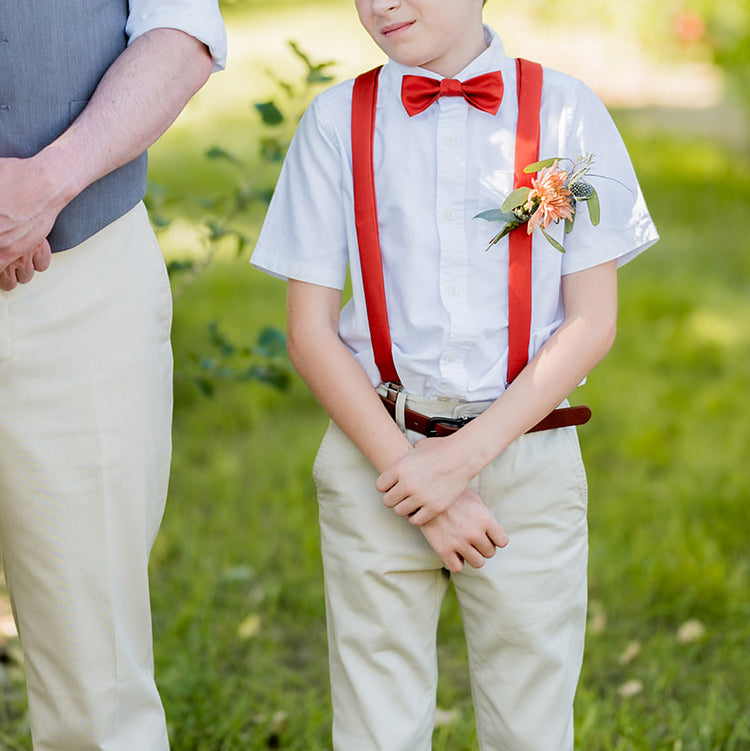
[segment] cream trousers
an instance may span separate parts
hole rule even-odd
[[[164,751],[168,745],[164,712],[154,683],[147,561],[164,509],[171,449],[172,359],[170,343],[171,297],[165,267],[142,203],[72,251],[54,254],[50,269],[10,292],[0,292],[0,549],[24,655],[32,735],[35,751]]]
[[[581,665],[585,625],[587,545],[586,482],[575,428],[563,428],[522,436],[476,478],[473,486],[509,534],[510,543],[478,570],[468,567],[452,577],[460,605],[468,649],[471,686],[481,751],[570,751],[573,747],[573,701]],[[431,748],[437,679],[436,632],[441,603],[450,580],[446,569],[416,528],[384,506],[374,484],[377,474],[366,459],[335,425],[331,424],[317,455],[314,470],[318,493],[326,598],[334,722],[333,737],[335,751],[427,751]],[[406,407],[431,415],[457,416],[466,410],[460,404],[409,399]]]

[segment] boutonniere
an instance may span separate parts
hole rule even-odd
[[[505,221],[505,225],[499,233],[493,237],[485,250],[489,250],[496,243],[510,232],[523,224],[527,224],[527,233],[532,234],[538,227],[547,240],[560,252],[565,252],[564,247],[546,231],[550,224],[564,220],[566,234],[572,230],[576,214],[577,204],[580,200],[586,203],[593,226],[598,225],[600,218],[600,208],[598,195],[594,187],[585,179],[590,171],[594,158],[593,153],[575,160],[555,157],[528,165],[523,171],[528,174],[539,172],[538,176],[532,179],[532,186],[518,188],[507,197],[500,208],[482,212],[473,217],[489,221]],[[570,169],[564,169],[559,165],[570,163]]]

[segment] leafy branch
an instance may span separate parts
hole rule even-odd
[[[334,80],[327,72],[334,62],[313,62],[294,41],[289,41],[290,50],[302,64],[301,81],[293,83],[283,80],[270,70],[265,71],[278,90],[277,96],[267,101],[253,103],[252,109],[260,118],[262,131],[258,141],[259,166],[252,171],[243,160],[222,146],[214,146],[203,154],[207,160],[228,165],[232,175],[229,192],[218,196],[197,196],[189,199],[208,214],[199,222],[202,251],[198,259],[186,257],[169,261],[167,265],[175,301],[215,262],[220,249],[233,246],[235,259],[242,258],[255,241],[246,234],[247,217],[254,209],[267,207],[273,193],[273,185],[268,184],[269,167],[275,184],[279,167],[287,151],[297,123],[316,87]],[[237,344],[213,321],[206,323],[210,351],[206,353],[189,352],[186,363],[176,362],[176,378],[193,382],[202,394],[212,396],[218,383],[256,381],[284,390],[290,386],[292,370],[287,358],[284,332],[271,327],[264,327],[253,344]],[[150,184],[146,201],[156,232],[162,232],[173,223],[168,208],[170,196],[162,186]]]

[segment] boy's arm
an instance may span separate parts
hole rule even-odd
[[[562,280],[564,320],[561,326],[513,382],[505,393],[483,413],[451,436],[426,439],[417,443],[414,450],[380,475],[376,483],[377,489],[384,493],[384,502],[401,516],[409,516],[411,523],[421,525],[449,507],[473,478],[508,446],[563,401],[610,349],[615,338],[617,307],[616,261],[612,261],[589,269],[564,276]]]
[[[337,335],[341,296],[338,290],[298,281],[290,280],[288,284],[287,311],[288,347],[292,364],[331,418],[362,452],[379,472],[402,461],[414,448],[384,408],[364,371]],[[429,543],[452,571],[460,571],[464,559],[474,567],[480,567],[485,559],[494,555],[496,547],[507,545],[507,536],[478,496],[469,489],[456,494],[456,503],[447,513],[436,516],[422,531]]]

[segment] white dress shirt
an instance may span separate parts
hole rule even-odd
[[[512,189],[517,109],[514,60],[506,56],[498,35],[486,28],[488,48],[455,77],[462,81],[491,70],[501,70],[506,93],[495,117],[470,106],[460,97],[442,97],[424,112],[409,119],[400,100],[401,78],[407,73],[441,78],[437,74],[388,61],[380,76],[374,146],[375,179],[386,291],[395,365],[406,391],[420,397],[449,396],[473,401],[496,399],[505,389],[508,347],[508,237],[485,252],[487,244],[503,225],[472,218],[484,210],[499,208]],[[354,295],[341,312],[339,332],[342,339],[375,384],[380,380],[373,358],[361,279],[353,206],[350,131],[352,80],[335,86],[315,98],[300,123],[286,160],[251,262],[270,274],[343,290],[349,265]],[[615,259],[621,266],[658,240],[658,235],[647,210],[625,146],[603,104],[582,82],[555,71],[545,69],[541,116],[540,158],[596,155],[590,179],[601,197],[601,223],[593,228],[584,203],[579,203],[573,231],[565,236],[563,221],[547,230],[567,248],[564,255],[550,245],[538,230],[533,235],[533,304],[530,359],[562,323],[561,277]]]
[[[221,70],[226,66],[227,43],[225,27],[216,0],[129,0],[129,13],[126,30],[130,43],[147,31],[157,28],[173,28],[184,32],[204,43],[209,49],[213,59],[213,71]]]

